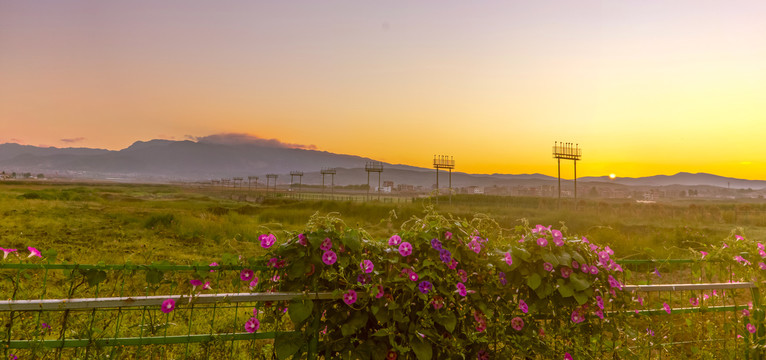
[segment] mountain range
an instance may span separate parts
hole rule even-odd
[[[199,141],[150,140],[136,142],[123,150],[41,147],[11,143],[0,144],[0,171],[37,174],[42,173],[47,176],[157,182],[184,181],[206,181],[224,178],[258,176],[263,183],[267,174],[277,174],[280,185],[290,183],[290,171],[303,171],[301,182],[305,184],[322,184],[320,171],[325,168],[336,168],[335,185],[367,184],[367,174],[364,169],[365,164],[376,160],[360,156],[337,154],[323,151],[247,143],[234,143]],[[632,178],[586,177],[578,178],[578,183],[591,183],[603,186],[621,186],[657,187],[678,185],[683,186],[711,186],[738,189],[766,189],[766,181],[731,178],[711,174],[682,172],[677,174]],[[452,187],[522,186],[555,185],[557,178],[541,174],[470,174],[462,172],[452,172]],[[435,169],[384,163],[384,170],[380,178],[398,183],[430,188],[435,183]],[[445,171],[439,175],[440,187],[447,187],[448,175]],[[377,173],[370,173],[370,185],[377,185]]]

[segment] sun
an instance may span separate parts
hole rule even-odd
[[[609,178],[613,180],[614,179],[616,178],[616,175],[613,173],[612,172],[609,176]]]

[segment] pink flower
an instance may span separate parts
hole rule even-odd
[[[259,239],[263,248],[269,248],[275,243],[276,239],[275,235],[271,234],[265,235],[267,234],[263,234],[259,236]]]
[[[524,300],[520,300],[519,303],[519,309],[524,313],[528,313],[528,306],[525,302]]]
[[[506,263],[510,266],[513,264],[513,260],[510,252],[506,252],[505,255],[504,259]]]
[[[552,271],[553,271],[553,265],[551,263],[547,262],[546,261],[543,265],[544,270],[549,272]]]
[[[174,310],[176,304],[174,299],[170,298],[172,299],[168,299],[164,300],[161,306],[161,311],[164,313],[168,313]]]
[[[245,324],[245,330],[249,333],[253,333],[259,329],[260,325],[260,324],[259,320],[255,317],[251,317]]]
[[[691,298],[690,297],[690,301],[689,299],[691,305],[694,306],[698,306],[699,304],[699,299],[695,297]]]
[[[566,354],[565,352],[564,359],[565,360],[573,360],[572,356],[567,352]]]
[[[563,238],[561,231],[557,230],[553,229],[555,230],[551,230],[551,234],[554,242],[558,240],[562,240]],[[563,242],[562,243],[563,245]]]
[[[466,271],[462,269],[460,269],[457,271],[459,278],[460,278],[462,282],[466,282],[468,277]]]
[[[409,256],[412,252],[412,245],[408,242],[402,242],[399,246],[398,250],[399,250],[400,255],[404,257]]]
[[[518,317],[513,317],[515,318],[511,319],[511,327],[517,331],[521,331],[522,330],[524,326],[524,322],[522,318]]]
[[[578,310],[574,310],[571,315],[571,321],[574,323],[580,323],[584,321],[584,317],[580,314]]]
[[[589,266],[586,264],[582,264],[580,269],[581,269],[582,272],[587,274],[588,272],[589,274]]]
[[[563,267],[560,269],[561,275],[564,278],[569,278],[572,272],[572,269],[568,267]]]
[[[602,310],[604,309],[604,303],[603,298],[599,295],[598,295],[595,297],[597,302],[597,306]]]
[[[589,268],[590,273],[594,275],[597,275],[599,272],[598,268],[594,265]]]
[[[36,249],[37,248],[32,247],[28,247],[28,249],[30,252],[31,253],[27,256],[30,257],[34,256],[42,258],[41,252]]]
[[[671,314],[671,310],[670,306],[666,303],[663,303],[663,306],[665,310],[668,314]]]
[[[614,255],[614,251],[608,246],[605,246],[604,250],[611,256],[612,255]]]
[[[328,250],[323,253],[322,257],[322,261],[327,265],[333,265],[337,260],[337,256],[335,252],[331,250]]]
[[[447,240],[451,240],[453,234],[451,232],[447,231],[446,233],[445,231],[445,239]]]
[[[467,291],[465,286],[462,282],[458,282],[456,285],[457,291],[459,294],[460,295],[464,297],[467,295]]]
[[[347,293],[343,295],[343,301],[349,306],[355,303],[357,299],[357,293],[352,289],[350,289]]]
[[[742,313],[744,317],[750,316],[750,313],[748,309],[744,309],[743,308]]]
[[[706,258],[704,257],[708,255],[708,252],[702,251],[700,251],[701,256],[702,254],[702,259]]]
[[[413,271],[410,271],[408,277],[411,281],[418,281],[419,277],[417,273]]]
[[[766,247],[763,245],[765,244],[763,244],[759,242],[758,244],[757,242],[757,245],[758,249],[762,250],[766,250]]]
[[[747,330],[752,334],[754,334],[756,332],[756,328],[752,323],[748,323],[746,326]]]
[[[486,350],[483,349],[479,351],[477,355],[477,360],[488,360],[490,359],[490,355],[489,354]],[[485,327],[486,329],[486,326]]]
[[[444,305],[443,300],[440,296],[435,296],[431,303],[435,310],[439,310],[439,309],[443,308]]]
[[[622,285],[611,275],[608,276],[608,281],[610,285],[610,287],[615,288],[619,289],[617,290],[622,290]]]
[[[574,269],[578,269],[579,267],[579,266],[578,262],[573,260],[572,263],[572,268]]]
[[[252,281],[250,281],[249,286],[249,287],[251,290],[257,286],[259,279],[258,277],[254,277]]]
[[[602,310],[600,309],[599,309],[595,311],[594,314],[599,317],[599,318],[603,320],[604,319],[604,315]]]
[[[478,254],[481,250],[481,246],[475,237],[468,245],[469,248],[473,251]]]
[[[216,262],[213,262],[208,265],[211,267],[216,267],[220,265]],[[213,269],[211,269],[210,272],[215,272],[215,270]]]
[[[250,281],[254,277],[254,273],[253,270],[247,269],[243,269],[242,271],[241,269],[240,277],[242,281]]]
[[[766,263],[762,262],[759,262],[759,266],[761,270],[766,270]]]
[[[382,285],[377,285],[377,292],[375,295],[375,297],[379,299],[380,298],[384,296],[384,289]]]
[[[188,282],[194,287],[200,286],[202,285],[202,281],[197,279],[192,279]]]
[[[739,235],[735,235],[736,240],[739,241],[744,239],[743,237]]]
[[[452,258],[449,265],[449,269],[454,270],[458,265],[459,264],[457,260],[453,258]]]
[[[603,264],[607,264],[610,259],[610,258],[609,254],[605,251],[602,251],[598,253],[598,255],[599,261]]]
[[[332,242],[330,238],[325,238],[320,245],[320,250],[326,251],[331,249],[332,247]]]
[[[653,336],[655,336],[655,332],[652,330],[648,328],[646,330],[648,335]]]
[[[766,258],[766,251],[765,251],[761,249],[759,249],[759,254],[762,258]]]
[[[203,290],[211,290],[212,288],[209,281],[207,281],[204,283]]]
[[[398,235],[393,235],[393,236],[389,238],[388,243],[391,246],[398,246],[402,241],[401,237]]]
[[[17,249],[8,249],[0,248],[0,252],[1,250],[4,254],[3,260],[4,259],[6,259],[9,254],[17,251]]]
[[[304,234],[302,233],[298,235],[298,243],[303,246],[307,246],[308,242],[307,241],[307,236]]]
[[[541,237],[537,239],[537,244],[542,247],[547,246],[548,243],[546,239]]]
[[[368,260],[364,260],[360,263],[360,267],[364,273],[370,273],[373,271],[374,267],[374,265],[372,261]]]
[[[591,250],[591,251],[596,252],[597,252],[598,248],[598,246],[594,244],[590,244],[589,246]]]
[[[659,277],[661,277],[661,275],[658,270],[656,266],[653,272],[653,273]]]

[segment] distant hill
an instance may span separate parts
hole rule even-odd
[[[320,184],[322,180],[320,170],[324,168],[337,168],[336,185],[367,184],[367,174],[364,170],[365,164],[373,160],[365,157],[252,143],[223,143],[200,141],[151,140],[136,142],[127,148],[117,151],[103,149],[38,147],[12,143],[0,144],[0,170],[8,172],[54,173],[64,176],[87,178],[107,178],[128,181],[200,181],[236,177],[259,176],[262,183],[268,173],[279,174],[278,183],[283,184],[290,182],[289,171],[304,171],[303,184]],[[673,185],[729,187],[740,189],[766,189],[766,181],[737,179],[708,174],[679,173],[671,176],[662,175],[639,178],[619,178],[612,180],[607,177],[586,177],[578,179],[578,183],[590,183],[611,186],[666,186]],[[539,174],[469,174],[461,172],[452,172],[452,187],[527,186],[554,185],[558,182],[555,177]],[[407,184],[429,188],[435,183],[435,170],[399,164],[384,163],[383,180],[390,180],[397,184]],[[441,188],[448,187],[448,174],[442,171],[439,180]],[[373,186],[377,185],[377,176],[373,172],[370,182]],[[562,180],[563,185],[571,181]]]

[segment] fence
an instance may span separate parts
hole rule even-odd
[[[286,311],[286,302],[298,299],[327,300],[337,298],[330,293],[280,293],[273,269],[265,267],[151,264],[147,265],[105,265],[0,263],[0,293],[8,294],[9,300],[0,301],[0,312],[5,329],[2,346],[5,357],[55,359],[145,357],[203,359],[245,359],[274,356],[278,351],[273,339],[292,334],[292,324]],[[625,346],[655,358],[698,357],[760,359],[760,351],[754,351],[739,338],[749,322],[759,324],[747,313],[760,309],[760,296],[757,285],[751,282],[733,282],[732,268],[725,266],[711,270],[692,260],[623,260],[625,281],[636,285],[626,285],[625,290],[634,293],[636,315],[624,329],[628,338],[621,344],[618,336],[606,342],[605,347]],[[318,336],[309,339],[297,338],[291,346],[306,346],[310,358],[316,355]],[[243,332],[245,322],[253,316],[255,308],[263,326],[255,333]],[[167,314],[161,311],[162,303],[168,299],[175,300],[176,308]],[[259,281],[251,290],[251,282],[243,271],[248,268],[255,271]],[[209,289],[191,285],[189,279],[209,281]],[[311,325],[318,334],[319,317]]]

